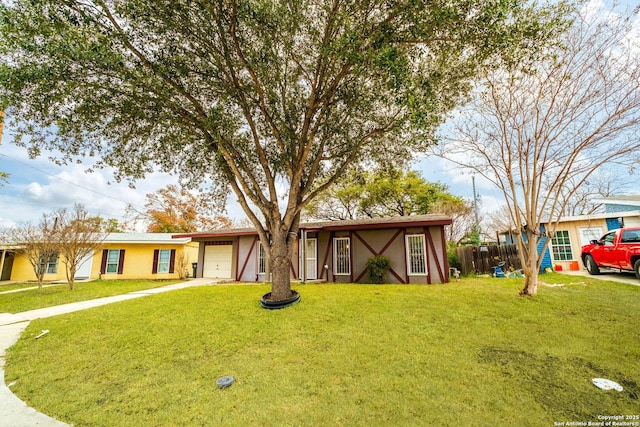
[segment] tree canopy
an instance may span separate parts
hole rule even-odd
[[[179,173],[183,183],[209,183],[223,195],[229,187],[257,229],[274,272],[272,297],[283,299],[290,295],[289,264],[302,209],[343,174],[351,164],[367,160],[390,162],[423,150],[433,142],[433,133],[445,115],[469,90],[471,81],[482,71],[500,62],[535,53],[552,34],[556,17],[551,8],[543,9],[515,0],[398,1],[368,0],[213,1],[15,0],[0,7],[1,34],[0,106],[7,107],[16,141],[27,146],[33,156],[45,149],[57,150],[65,161],[84,155],[100,156],[101,164],[117,167],[118,178],[140,178],[155,167]]]
[[[638,166],[640,147],[640,47],[637,35],[633,36],[634,19],[639,19],[634,12],[598,10],[586,7],[574,12],[572,25],[562,37],[560,44],[541,60],[528,63],[526,67],[504,68],[488,74],[487,79],[480,85],[473,100],[455,120],[453,138],[439,149],[439,154],[460,165],[470,168],[497,186],[504,194],[511,222],[519,236],[519,251],[526,279],[523,295],[534,295],[537,290],[537,279],[542,260],[539,251],[547,248],[562,215],[569,211],[569,205],[577,202],[584,185],[603,167],[615,169],[617,174],[633,172]]]
[[[404,216],[434,213],[445,213],[450,214],[455,211],[468,211],[467,202],[460,197],[452,195],[445,184],[429,182],[422,178],[418,172],[384,168],[371,172],[361,171],[349,173],[328,190],[310,203],[306,212],[311,217],[324,220],[339,220],[372,217]]]
[[[145,205],[146,211],[139,213],[139,217],[149,224],[146,231],[156,233],[180,233],[210,230],[224,228],[231,228],[232,220],[220,215],[205,215],[210,210],[206,203],[187,190],[174,185],[170,185],[165,188],[160,189],[156,192],[147,194]]]

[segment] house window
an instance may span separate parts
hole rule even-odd
[[[102,258],[100,270],[100,274],[111,273],[123,274],[125,250],[123,249],[120,250],[116,249],[105,249],[102,254]]]
[[[108,252],[106,268],[105,272],[108,273],[116,273],[118,272],[119,260],[120,250],[108,250]]]
[[[258,245],[258,274],[266,274],[266,252],[261,242],[259,242]]]
[[[552,238],[551,243],[553,257],[555,261],[559,261],[572,260],[573,258],[570,239],[568,230],[561,230],[555,232]]]
[[[59,257],[58,253],[53,253],[55,254],[50,255],[46,262],[43,256],[40,261],[40,266],[42,272],[43,270],[45,274],[56,274],[57,272],[58,259]]]
[[[176,252],[175,249],[155,249],[154,252],[153,265],[152,270],[152,274],[163,273],[174,273],[175,263],[175,256]]]
[[[581,246],[587,245],[593,240],[599,240],[603,233],[602,227],[584,227],[579,229],[580,235],[580,240]]]
[[[425,235],[421,234],[417,234],[415,235],[406,235],[406,242],[407,257],[408,275],[427,275],[426,262],[426,254]]]
[[[351,273],[350,268],[350,238],[346,237],[347,238],[334,238],[334,274],[339,275],[348,275]]]

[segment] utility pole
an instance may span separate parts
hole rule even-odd
[[[479,224],[478,201],[479,197],[476,192],[475,177],[475,175],[472,175],[473,196],[474,198],[474,207],[475,223],[475,227],[479,234],[480,227]]]

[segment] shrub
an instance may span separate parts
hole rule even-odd
[[[377,284],[384,283],[386,279],[386,274],[390,268],[391,262],[389,257],[381,255],[370,257],[367,261],[367,269],[369,277],[371,283]]]

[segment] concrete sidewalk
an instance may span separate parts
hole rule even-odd
[[[193,279],[189,281],[146,290],[136,291],[126,294],[73,303],[28,311],[14,314],[6,313],[0,313],[0,376],[2,380],[0,387],[0,425],[16,427],[31,427],[35,426],[52,427],[69,426],[29,407],[12,393],[4,381],[5,351],[17,342],[21,334],[32,320],[60,315],[113,303],[175,290],[198,286],[203,286],[216,283],[213,279]]]

